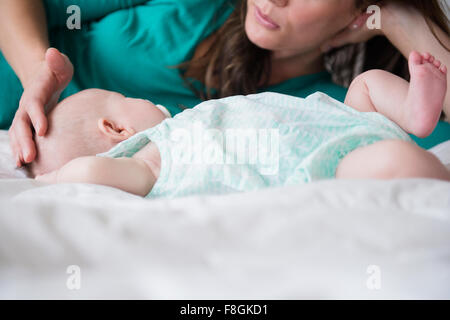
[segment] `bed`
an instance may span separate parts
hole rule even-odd
[[[199,196],[169,200],[147,200],[107,187],[77,184],[47,186],[26,178],[22,171],[14,169],[8,145],[7,132],[0,131],[0,298],[53,299],[294,299],[310,298],[331,299],[450,299],[450,183],[424,179],[388,181],[325,181],[303,186],[224,196]],[[450,140],[433,150],[450,169]]]

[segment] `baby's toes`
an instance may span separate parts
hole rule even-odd
[[[431,54],[427,52],[428,53],[424,53],[423,55],[423,59],[427,61],[429,61],[431,57]]]
[[[423,55],[422,55],[415,51],[414,51],[410,53],[409,61],[410,65],[415,66],[415,65],[419,65],[423,64]]]
[[[447,69],[446,65],[443,64],[441,65],[439,70],[445,75],[447,74]]]
[[[434,66],[439,69],[441,65],[441,62],[439,60],[435,60],[434,62]]]

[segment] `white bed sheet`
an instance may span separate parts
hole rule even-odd
[[[219,197],[194,197],[172,200],[145,200],[108,187],[75,184],[44,186],[23,177],[23,173],[8,165],[6,133],[0,133],[0,174],[8,179],[0,180],[0,298],[57,298],[78,299],[82,298],[197,299],[228,299],[367,298],[371,299],[394,298],[450,299],[450,184],[433,180],[383,181],[326,181],[303,186]],[[66,271],[71,264],[81,267],[81,289],[69,290],[65,284],[69,276]],[[379,267],[381,288],[373,291],[366,285],[371,276],[367,271],[371,265]],[[450,154],[445,146],[441,146],[441,159]]]

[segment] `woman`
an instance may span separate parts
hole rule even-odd
[[[405,57],[413,50],[431,53],[446,64],[450,66],[450,40],[447,20],[436,0],[398,0],[384,1],[381,13],[382,29],[369,31],[366,27],[366,7],[379,1],[353,0],[217,0],[213,1],[195,0],[115,0],[106,2],[51,0],[44,1],[28,0],[1,0],[0,5],[0,47],[4,56],[17,75],[0,61],[0,73],[7,79],[0,89],[0,100],[2,104],[2,126],[7,128],[19,104],[10,130],[11,144],[18,165],[31,162],[37,157],[31,129],[44,136],[48,128],[43,106],[52,107],[63,92],[63,97],[85,88],[96,87],[120,92],[127,96],[145,98],[167,106],[173,114],[185,107],[192,107],[201,99],[265,91],[273,91],[304,97],[316,91],[322,91],[340,100],[345,96],[345,89],[333,83],[324,66],[336,70],[332,76],[344,83],[366,68],[375,66],[378,59],[368,60],[360,59],[364,52],[389,59],[384,49],[374,52],[370,48],[364,51],[361,46],[348,49],[356,53],[356,63],[351,64],[345,61],[346,68],[339,68],[342,57],[336,56],[324,60],[324,52],[344,44],[363,42],[378,35],[384,35]],[[67,7],[71,4],[78,4],[81,9],[83,24],[81,30],[70,30],[66,27]],[[446,97],[445,112],[450,115],[450,94]],[[46,51],[51,45],[66,53],[67,57],[54,50]],[[343,55],[346,60],[355,56],[347,52]],[[76,68],[72,82],[73,69],[71,61]],[[23,95],[20,84],[24,87]]]

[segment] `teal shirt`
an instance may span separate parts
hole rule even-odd
[[[69,15],[65,14],[66,6],[58,0],[47,0],[49,23],[52,28],[50,35],[51,43],[69,56],[75,67],[74,79],[63,95],[66,96],[87,88],[99,88],[119,92],[130,97],[143,98],[167,107],[172,114],[176,114],[183,110],[182,106],[190,108],[201,102],[193,92],[186,86],[176,66],[191,59],[198,44],[220,27],[230,15],[234,8],[230,1],[223,0],[219,1],[189,0],[113,1],[107,5],[101,0],[102,7],[108,15],[84,23],[80,31],[69,31],[60,17]],[[63,2],[80,5],[82,15],[85,11],[89,17],[99,17],[99,11],[93,1],[63,1]],[[89,12],[95,8],[95,14]]]
[[[68,55],[76,68],[73,80],[62,94],[61,99],[87,88],[99,88],[119,92],[127,96],[147,99],[167,107],[174,116],[186,107],[191,108],[201,102],[185,84],[176,66],[191,59],[198,44],[223,25],[226,20],[234,9],[232,0],[97,0],[45,0],[49,32],[50,44]],[[330,75],[324,72],[288,80],[278,85],[265,88],[260,91],[271,91],[301,97],[305,97],[317,91],[323,92],[340,101],[344,101],[346,89],[332,83]],[[20,83],[11,68],[0,53],[0,128],[7,129],[10,125],[18,105],[22,91]],[[66,11],[70,5],[80,6],[82,23],[81,30],[69,30],[65,24],[71,14]],[[450,138],[450,124],[443,134]]]

